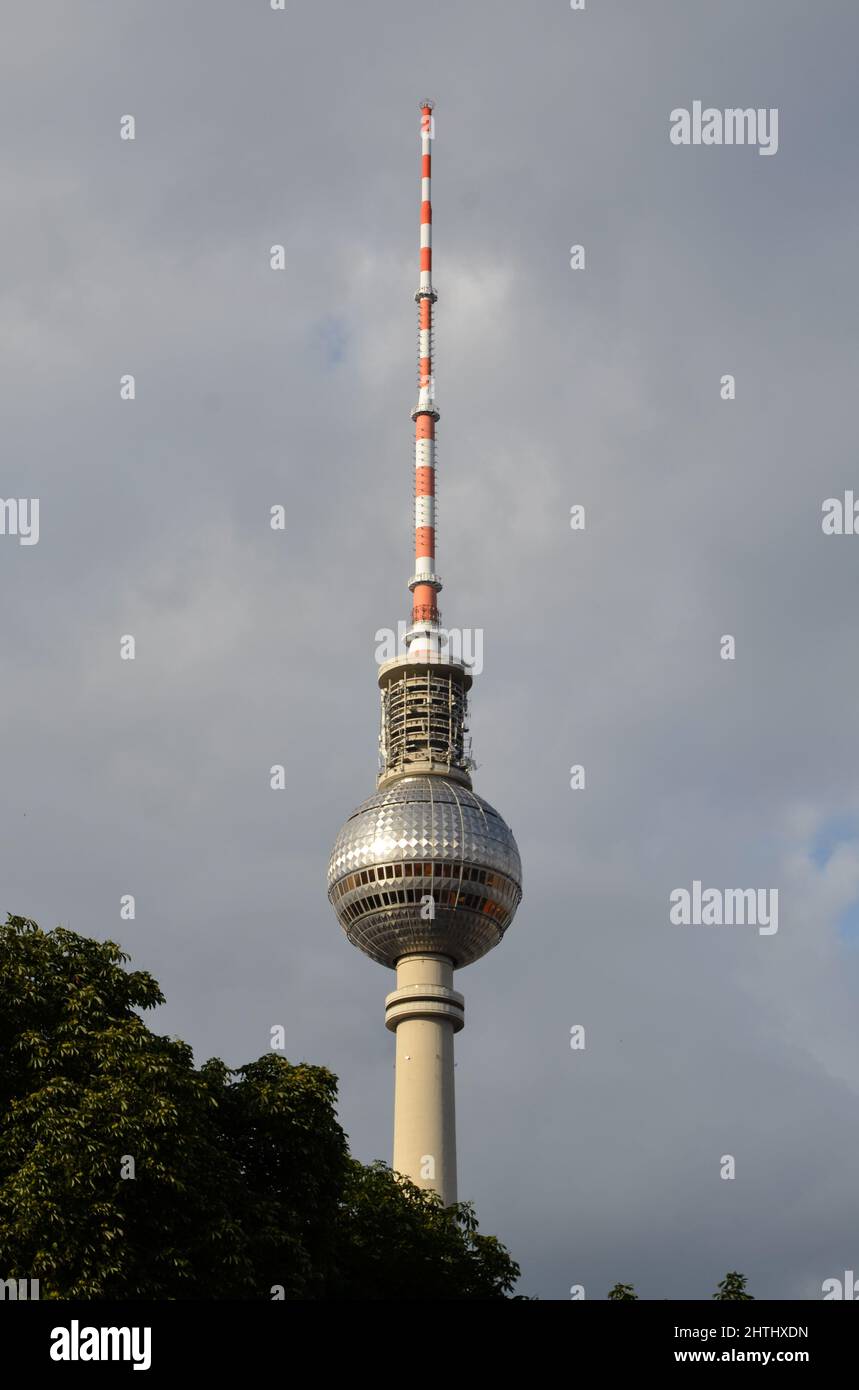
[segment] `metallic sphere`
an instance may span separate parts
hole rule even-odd
[[[348,939],[375,960],[392,968],[402,956],[431,952],[448,956],[458,968],[477,960],[500,941],[514,915],[522,894],[521,862],[513,834],[497,811],[463,784],[437,776],[405,777],[383,788],[360,805],[340,831],[331,856],[328,873],[328,896]]]

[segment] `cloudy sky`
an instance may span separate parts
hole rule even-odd
[[[589,0],[583,13],[563,1],[289,0],[279,13],[266,0],[14,1],[1,48],[3,497],[40,498],[39,544],[0,536],[2,691],[0,908],[121,942],[167,992],[154,1025],[238,1066],[267,1050],[272,1025],[285,1025],[289,1058],[327,1064],[340,1076],[342,1121],[359,1158],[390,1158],[394,1044],[382,1021],[392,977],[345,942],[325,897],[326,857],[341,822],[374,788],[378,707],[373,636],[405,616],[411,559],[420,98],[437,101],[433,180],[439,425],[439,554],[445,622],[483,630],[484,666],[471,699],[477,789],[512,824],[524,860],[525,899],[502,946],[457,977],[468,1015],[457,1045],[460,1190],[523,1265],[522,1291],[553,1300],[633,1281],[642,1297],[707,1298],[728,1269],[744,1270],[757,1297],[820,1298],[822,1281],[859,1266],[855,1153],[859,1150],[859,790],[856,735],[858,537],[823,535],[821,503],[859,485],[856,436],[856,7],[852,0]],[[779,150],[671,145],[668,114],[697,100],[710,107],[779,108]],[[697,880],[706,887],[779,889],[779,931],[670,924],[668,894]],[[122,374],[135,374],[136,400],[119,400]],[[586,790],[570,790],[570,765],[585,765]],[[269,789],[272,764],[286,766],[286,790]],[[136,637],[136,660],[120,661],[121,635]],[[285,271],[269,269],[269,248],[286,246]],[[136,920],[119,920],[124,893],[136,895]],[[586,506],[586,530],[569,529],[572,505]],[[135,115],[136,140],[120,141],[122,115]],[[570,270],[570,245],[581,243],[587,269]],[[270,530],[272,505],[285,506],[285,531]],[[736,660],[720,659],[722,635],[736,638]],[[570,1050],[572,1026],[585,1026],[585,1051]]]

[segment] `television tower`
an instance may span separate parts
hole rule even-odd
[[[435,435],[438,418],[433,372],[433,317],[437,294],[432,284],[431,143],[434,137],[433,102],[421,102],[420,282],[417,292],[419,340],[418,399],[411,413],[415,424],[415,568],[408,586],[412,592],[411,624],[405,636],[406,653],[382,664],[377,677],[381,693],[380,767],[376,793],[358,807],[337,835],[328,870],[328,896],[347,938],[377,962],[396,970],[396,987],[386,998],[385,1024],[396,1036],[393,1168],[424,1188],[435,1189],[447,1205],[457,1201],[453,1037],[464,1025],[464,997],[453,988],[453,974],[497,946],[513,918],[522,895],[520,858],[513,835],[501,816],[472,790],[467,732],[467,695],[473,680],[465,662],[449,655],[436,601],[441,585],[435,558]]]

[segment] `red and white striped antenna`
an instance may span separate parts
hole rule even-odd
[[[432,101],[426,100],[420,103],[421,173],[420,239],[420,282],[415,297],[418,304],[419,357],[418,368],[418,401],[411,413],[415,424],[415,570],[409,585],[413,595],[411,625],[406,637],[410,657],[426,659],[439,656],[439,614],[436,595],[443,585],[435,569],[435,500],[436,494],[435,429],[439,414],[435,401],[435,386],[433,372],[433,306],[438,297],[432,283],[431,146],[435,133]]]

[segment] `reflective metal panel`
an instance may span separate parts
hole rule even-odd
[[[393,967],[400,956],[428,950],[447,955],[460,967],[474,961],[498,943],[512,920],[521,897],[521,862],[512,832],[495,809],[465,786],[437,776],[406,777],[381,789],[359,806],[340,831],[329,862],[329,896],[347,937],[375,960]],[[435,914],[429,917],[429,899]]]

